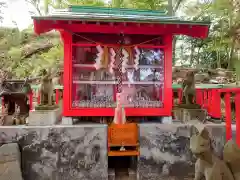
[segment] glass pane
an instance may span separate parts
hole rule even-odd
[[[114,81],[115,79],[115,77],[107,71],[103,69],[101,70],[97,70],[94,68],[74,68],[73,71],[73,81],[91,81],[86,83],[92,83],[99,84],[102,83],[98,81]],[[93,81],[95,82],[92,82]]]
[[[102,57],[102,68],[97,70],[94,66],[98,53],[97,47],[83,47],[73,46],[72,84],[72,107],[111,107],[115,107],[116,103],[114,102],[114,98],[118,81],[115,79],[120,75],[122,82],[122,97],[123,105],[127,107],[162,107],[164,86],[164,53],[162,49],[138,48],[139,52],[139,65],[136,65],[136,49],[133,47],[125,47],[124,49],[128,54],[125,68],[119,66],[120,60],[121,59],[119,47],[101,47],[106,54]],[[124,68],[127,72],[121,72]],[[113,59],[112,54],[116,54]],[[110,69],[112,63],[112,72]]]
[[[123,74],[123,81],[132,82],[132,83],[140,81],[140,82],[144,83],[144,82],[148,83],[153,82],[151,83],[163,84],[164,82],[164,76],[163,67],[159,67],[161,68],[140,68],[137,70],[136,70],[132,68],[129,68],[125,71],[127,72]]]
[[[115,107],[115,103],[113,99],[114,95],[114,90],[112,85],[92,84],[75,84],[74,88],[76,93],[73,93],[73,97],[72,98],[73,100],[72,107],[83,107],[87,108],[96,107]]]
[[[163,50],[159,49],[154,49],[140,48],[140,54],[139,65],[159,65],[163,67],[164,59],[164,54]]]
[[[135,84],[132,84],[128,85],[123,85],[122,91],[123,89],[123,96],[121,96],[121,100],[124,107],[146,107],[151,108],[162,107],[162,93],[163,93],[161,85],[151,84],[147,85],[141,84],[137,85]]]

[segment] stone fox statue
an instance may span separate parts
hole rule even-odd
[[[43,70],[42,74],[43,76],[41,80],[40,89],[40,97],[41,103],[39,104],[44,105],[51,105],[49,106],[53,105],[53,89],[54,89],[52,81],[51,72],[52,71],[47,72],[46,70]]]
[[[194,72],[190,71],[188,72],[187,72],[186,76],[183,81],[182,87],[183,91],[183,103],[190,104],[194,103],[193,102],[193,100],[195,96],[195,77]]]
[[[232,140],[230,140],[225,144],[223,152],[223,157],[224,161],[225,161],[231,170],[233,174],[235,180],[240,180],[240,149],[238,145]]]
[[[196,132],[190,139],[190,148],[192,152],[197,158],[197,160],[195,164],[195,176],[194,180],[202,180],[202,178],[208,180],[240,180],[240,171],[239,167],[240,163],[240,150],[238,146],[232,141],[228,141],[224,147],[223,156],[223,160],[216,156],[212,150],[211,145],[211,141],[209,135],[209,134],[206,128],[203,128],[200,133]]]

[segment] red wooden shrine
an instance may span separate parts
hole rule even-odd
[[[171,116],[172,104],[172,44],[173,36],[179,34],[186,35],[198,38],[204,38],[208,36],[209,23],[203,22],[197,22],[183,21],[173,17],[167,17],[163,12],[142,10],[116,9],[70,6],[67,11],[57,11],[50,16],[33,17],[34,21],[34,29],[37,34],[44,33],[54,29],[60,32],[64,45],[64,79],[63,112],[63,116],[114,116],[114,111],[117,91],[121,91],[123,104],[126,112],[126,116]]]

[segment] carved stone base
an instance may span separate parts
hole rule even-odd
[[[206,120],[207,113],[206,110],[202,109],[187,109],[181,108],[177,108],[173,110],[174,115],[176,119],[177,120],[178,120],[183,123],[189,123],[191,121],[196,121],[204,123]]]
[[[61,112],[59,108],[58,109],[50,110],[36,110],[30,111],[28,121],[28,125],[33,126],[42,126],[53,125],[57,123],[57,122],[61,117]]]

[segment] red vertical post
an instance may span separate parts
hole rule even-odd
[[[226,124],[226,140],[230,140],[232,138],[232,134],[231,121],[232,121],[231,118],[231,109],[230,96],[231,96],[229,92],[228,91],[225,95],[225,108]]]
[[[41,100],[40,94],[40,90],[38,88],[37,93],[37,103],[40,104]]]
[[[235,109],[236,123],[236,141],[239,147],[240,147],[240,92],[236,92],[235,99],[235,107],[236,111]]]
[[[202,106],[203,104],[202,90],[201,89],[197,89],[196,92],[196,103]]]
[[[213,90],[208,90],[207,93],[207,98],[208,96],[207,101],[207,108],[208,114],[212,114],[212,109],[213,111],[212,104],[213,106],[212,101],[214,98],[214,93],[215,89],[211,89]]]
[[[213,89],[212,92],[212,96],[213,100],[212,98],[211,111],[211,115],[213,118],[220,119],[221,117],[221,100],[220,93],[218,89]]]
[[[163,102],[166,116],[167,115],[170,116],[172,111],[173,106],[172,102],[174,102],[169,98],[173,98],[172,87],[172,41],[173,35],[171,34],[166,34],[164,37],[164,42],[165,46],[164,51],[164,98]]]
[[[55,100],[56,102],[54,103],[58,104],[59,102],[59,89],[56,89]]]
[[[29,94],[29,102],[30,110],[33,110],[33,94],[32,90]]]
[[[206,110],[207,106],[207,94],[208,96],[207,91],[205,88],[203,91],[203,108],[205,108]]]
[[[178,89],[178,103],[181,104],[182,100],[182,89]]]

